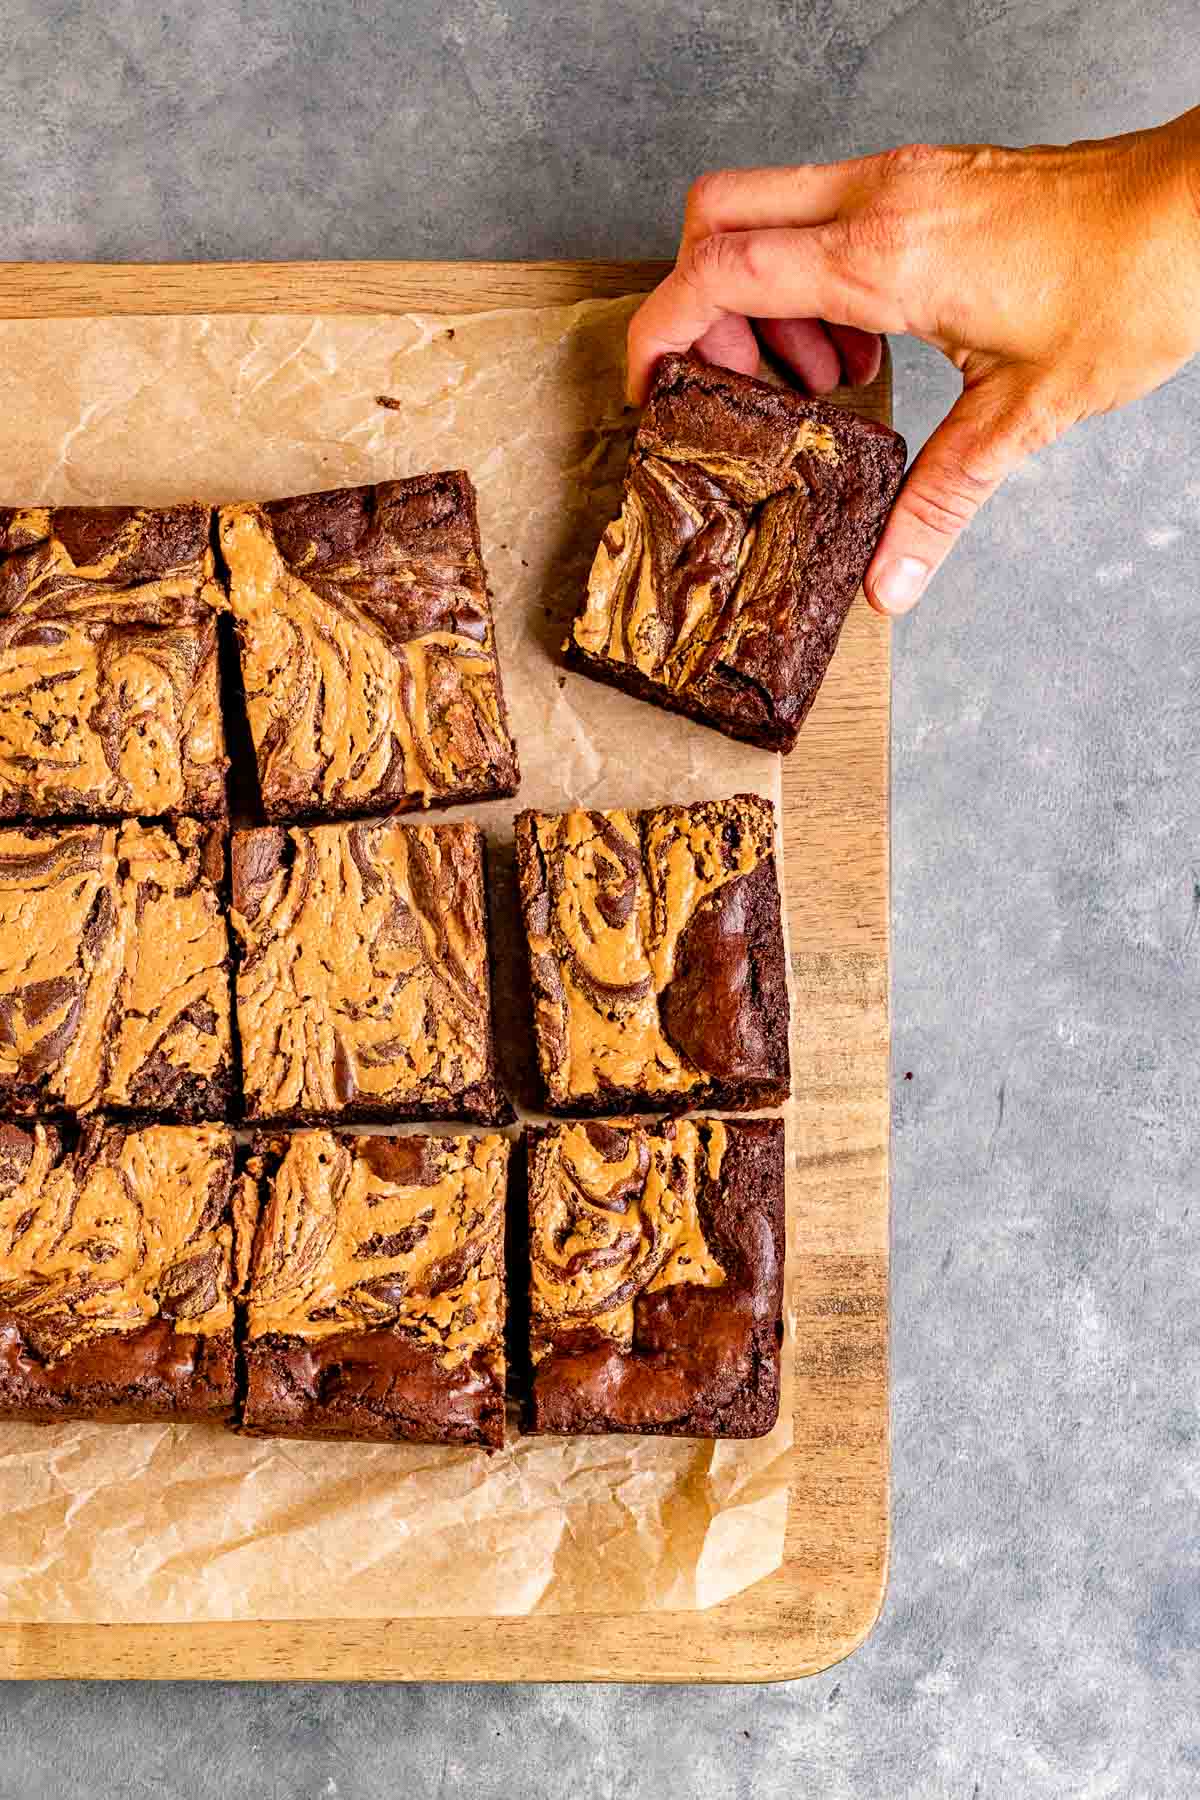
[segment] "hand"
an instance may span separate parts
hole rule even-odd
[[[867,595],[877,610],[895,615],[913,606],[960,532],[1018,463],[1089,415],[1114,409],[1154,389],[1200,348],[1200,113],[1199,109],[1168,125],[1120,138],[1061,147],[913,146],[834,165],[718,172],[701,177],[689,194],[677,265],[631,322],[628,349],[631,399],[644,402],[658,357],[684,349],[748,374],[759,369],[759,340],[814,391],[870,380],[879,369],[880,332],[908,332],[939,348],[963,374],[963,393],[911,467],[866,576]]]

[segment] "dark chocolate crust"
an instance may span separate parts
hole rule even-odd
[[[740,794],[729,799],[627,813],[519,814],[515,823],[518,881],[527,942],[539,1067],[548,1111],[568,1117],[699,1108],[744,1111],[783,1103],[790,1090],[789,1007],[771,803],[757,796]],[[668,873],[671,847],[682,840],[705,874],[686,892],[674,890]],[[658,985],[663,946],[674,940],[671,976]],[[613,973],[605,969],[603,928],[613,940]],[[594,905],[597,920],[588,931],[578,924]]]
[[[351,818],[512,795],[520,775],[505,704],[472,483],[463,471],[448,471],[392,482],[221,509],[220,526],[265,816],[279,822]]]
[[[229,1421],[235,1409],[233,1141],[226,1127],[119,1126],[90,1120],[73,1146],[56,1127],[0,1125],[0,1417],[38,1423],[90,1418],[108,1422]],[[133,1329],[112,1328],[112,1320],[142,1319]],[[109,1270],[121,1270],[115,1288]]]
[[[246,1115],[257,1124],[326,1124],[455,1118],[482,1124],[508,1123],[514,1115],[497,1077],[488,962],[485,841],[481,828],[468,822],[440,825],[380,821],[235,832],[232,842],[233,925],[241,952],[235,987]],[[296,1033],[291,1021],[301,1017],[319,1030]],[[420,1020],[413,1021],[413,994],[421,996]]]
[[[526,1427],[535,1433],[580,1434],[627,1433],[715,1438],[755,1438],[772,1430],[779,1412],[785,1225],[784,1127],[780,1120],[728,1121],[688,1119],[641,1127],[625,1121],[529,1129],[533,1377]],[[595,1198],[603,1213],[619,1206],[620,1243],[598,1242],[563,1263],[557,1239],[573,1230],[584,1245],[595,1238],[591,1199],[572,1169],[563,1184],[561,1210],[548,1209],[545,1198],[570,1146],[570,1133],[586,1133],[605,1164],[633,1167],[616,1194]],[[645,1222],[646,1177],[652,1169],[664,1170],[679,1194],[691,1178],[702,1243],[663,1286],[663,1254],[654,1241],[662,1219]],[[547,1301],[570,1275],[588,1277],[579,1308],[555,1310]],[[718,1286],[686,1278],[698,1254],[714,1259],[725,1279]],[[609,1328],[617,1308],[633,1306],[631,1341],[618,1341]],[[700,1145],[688,1175],[682,1133],[696,1132]],[[723,1152],[713,1176],[714,1128],[724,1134]],[[538,1265],[550,1270],[550,1283],[539,1285]],[[640,1238],[642,1260],[627,1246]]]
[[[246,1386],[240,1429],[249,1435],[499,1447],[504,1443],[505,1403],[504,1313],[504,1225],[508,1146],[503,1138],[448,1138],[419,1135],[348,1137],[318,1131],[292,1138],[256,1137],[250,1168],[260,1187],[261,1202],[246,1297],[247,1325],[243,1345]]]
[[[134,823],[0,829],[0,1109],[11,1115],[106,1112],[179,1121],[228,1116],[233,1096],[229,943],[222,902],[225,833],[216,824],[180,819],[150,826]]]
[[[210,508],[191,502],[167,508],[0,508],[0,819],[193,815],[214,819],[225,812],[225,746],[219,698],[217,620],[227,601],[214,576]]]
[[[588,594],[564,647],[569,666],[644,699],[767,749],[790,752],[835,651],[840,632],[904,474],[906,444],[890,428],[783,388],[675,355],[664,358],[631,452],[622,516],[608,528],[593,567]]]

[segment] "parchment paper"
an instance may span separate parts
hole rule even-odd
[[[86,504],[265,498],[461,465],[476,481],[508,699],[524,772],[519,800],[470,810],[489,826],[502,1054],[510,1082],[528,1098],[528,1029],[514,926],[510,819],[518,806],[639,805],[756,790],[779,802],[778,760],[561,670],[557,652],[604,522],[614,513],[633,420],[622,404],[622,347],[631,300],[463,317],[97,319],[0,323],[0,500]],[[246,1440],[210,1427],[0,1426],[0,1619],[48,1622],[152,1622],[609,1612],[709,1607],[773,1571],[783,1559],[794,1337],[789,1323],[781,1423],[768,1439],[743,1445],[664,1439],[515,1439],[504,1453]]]

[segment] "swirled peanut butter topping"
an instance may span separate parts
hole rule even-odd
[[[526,813],[518,819],[518,842],[529,844],[544,875],[544,891],[526,909],[541,1066],[553,1103],[563,1103],[607,1089],[646,1091],[656,1095],[684,1094],[703,1078],[703,1071],[664,1027],[680,942],[691,923],[731,884],[754,871],[773,851],[773,824],[770,804],[750,797],[657,809],[641,813],[576,811],[558,815]]]
[[[504,714],[490,605],[473,526],[473,495],[464,475],[445,475],[276,503],[226,507],[221,514],[221,544],[229,569],[250,723],[259,763],[264,802],[270,815],[327,808],[348,813],[490,791],[510,791],[516,780],[515,757]]]
[[[726,1131],[721,1121],[683,1119],[654,1132],[626,1122],[555,1125],[535,1144],[530,1169],[531,1284],[533,1353],[537,1362],[550,1350],[550,1337],[578,1327],[599,1331],[627,1350],[632,1347],[636,1297],[683,1283],[713,1288],[725,1284],[725,1272],[705,1242],[698,1209],[698,1194],[703,1183],[717,1184],[726,1147]]]
[[[246,1095],[251,1115],[264,1118],[403,1104],[406,1097],[441,1102],[452,1112],[463,1090],[484,1079],[489,1069],[489,994],[480,832],[473,826],[378,823],[240,832],[234,837],[234,926],[244,950],[236,987]]]
[[[201,1335],[232,1329],[232,1230],[227,1211],[234,1159],[231,1133],[223,1126],[88,1127],[76,1151],[64,1153],[58,1132],[39,1123],[28,1129],[0,1125],[0,1311],[18,1320],[24,1337],[45,1361],[55,1361],[81,1345],[109,1334],[135,1332],[160,1317],[171,1321],[177,1331]]]
[[[225,756],[218,688],[216,616],[227,604],[214,575],[207,507],[182,506],[169,509],[0,509],[0,811],[38,816],[82,812],[159,814],[181,809],[212,815],[223,808]]]
[[[221,857],[214,831],[191,820],[180,820],[172,830],[129,822],[118,827],[84,826],[51,831],[0,830],[0,1094],[20,1111],[51,1104],[86,1113],[101,1106],[162,1108],[211,1081],[214,1095],[227,1074],[230,1040],[226,929],[210,867],[214,848]]]
[[[585,598],[565,646],[569,662],[644,697],[653,682],[663,704],[768,748],[790,751],[836,647],[841,628],[903,474],[904,443],[885,427],[791,391],[677,356],[664,357],[631,450],[620,514],[608,527],[595,555]]]
[[[476,1354],[495,1361],[502,1358],[504,1209],[509,1143],[499,1136],[447,1139],[422,1136],[341,1138],[322,1130],[292,1136],[271,1176],[254,1246],[249,1287],[248,1325],[251,1339],[273,1334],[317,1340],[345,1332],[396,1328],[428,1346],[445,1368],[453,1368]]]

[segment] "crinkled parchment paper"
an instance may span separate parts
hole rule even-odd
[[[98,319],[0,323],[0,500],[86,504],[264,498],[462,465],[476,483],[507,690],[524,775],[519,800],[477,809],[492,837],[498,1007],[508,1078],[528,1098],[526,1007],[516,953],[510,819],[517,806],[639,805],[756,790],[779,800],[778,760],[561,670],[557,652],[602,526],[615,510],[632,421],[622,402],[622,350],[629,300],[464,317]],[[783,1560],[791,1422],[790,1335],[781,1423],[767,1440],[744,1444],[659,1439],[520,1439],[503,1453],[245,1440],[209,1427],[0,1426],[0,1619],[47,1622],[162,1622],[630,1611],[708,1607],[767,1575]]]

